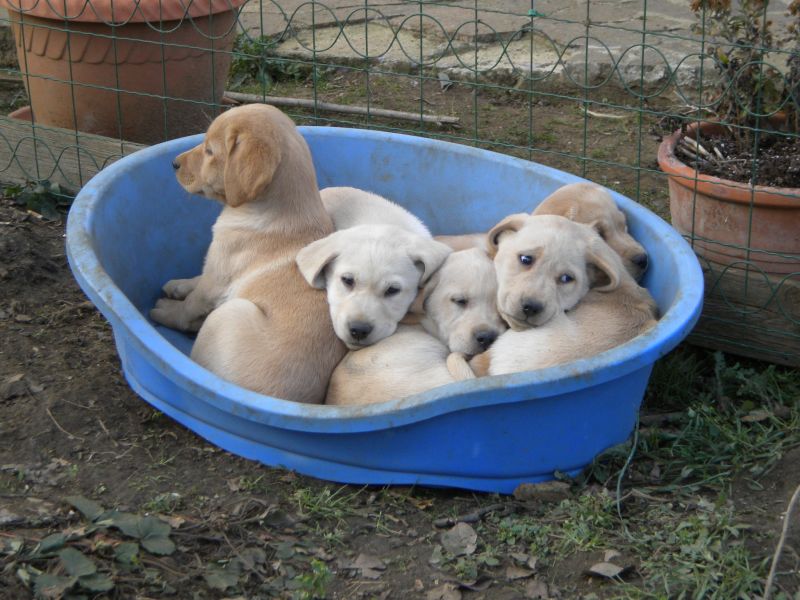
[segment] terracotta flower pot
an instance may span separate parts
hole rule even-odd
[[[33,117],[37,123],[72,129],[144,143],[151,143],[203,131],[217,111],[226,83],[236,31],[237,8],[247,0],[195,0],[191,3],[155,0],[0,0],[8,10],[15,37],[20,68],[30,98]]]
[[[745,260],[769,274],[787,274],[800,271],[800,189],[752,186],[699,173],[676,158],[675,149],[683,134],[678,131],[661,142],[658,153],[658,162],[661,169],[669,175],[670,209],[673,226],[683,234],[695,237],[694,246],[696,254],[723,265]],[[700,130],[706,135],[723,131],[720,125],[705,123]],[[688,128],[687,135],[691,137],[696,130],[696,124]]]
[[[677,132],[662,141],[658,154],[659,165],[668,175],[672,224],[683,234],[691,236],[694,249],[701,259],[705,278],[705,293],[703,313],[689,340],[699,345],[800,368],[800,189],[752,186],[701,174],[677,159],[674,152],[682,134]],[[712,134],[722,129],[719,125],[703,124],[702,133]],[[688,136],[697,131],[690,126]]]

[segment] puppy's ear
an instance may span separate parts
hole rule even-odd
[[[422,273],[419,285],[422,288],[439,268],[447,257],[453,251],[450,247],[440,242],[423,238],[420,236],[414,236],[420,238],[415,240],[410,244],[408,255],[418,268],[420,268]]]
[[[506,217],[491,229],[487,235],[487,239],[488,253],[490,258],[494,258],[497,253],[501,236],[509,232],[515,232],[522,228],[529,215],[525,213],[517,213]]]
[[[424,286],[419,289],[418,293],[408,311],[409,314],[421,316],[425,314],[425,303],[433,292],[439,280],[439,272],[437,271],[428,281]]]
[[[280,145],[276,136],[270,131],[256,134],[250,129],[238,125],[229,127],[226,133],[225,144],[226,159],[223,176],[226,202],[229,206],[236,207],[256,199],[269,185],[281,160],[282,154]]]
[[[598,238],[594,240],[589,249],[586,257],[587,263],[587,268],[590,278],[590,287],[601,292],[609,292],[618,288],[621,282],[622,274],[625,269],[619,257],[605,242]]]
[[[296,256],[296,262],[302,275],[311,286],[318,289],[326,289],[325,269],[338,255],[340,251],[340,235],[336,232],[312,243],[300,250]]]

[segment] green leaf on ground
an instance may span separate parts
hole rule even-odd
[[[108,575],[97,573],[91,575],[80,577],[78,580],[79,585],[84,589],[90,592],[99,593],[108,591],[114,588],[114,582]]]
[[[115,547],[114,550],[115,559],[122,564],[127,565],[132,565],[138,562],[139,545],[135,542],[124,542]]]
[[[67,572],[72,576],[80,577],[94,574],[97,570],[95,563],[90,559],[85,556],[79,551],[70,547],[61,550],[58,554]]]
[[[73,587],[78,579],[74,577],[64,577],[48,574],[50,573],[42,573],[36,577],[34,587],[36,598],[45,599],[60,599],[65,593],[65,592]]]
[[[150,537],[141,539],[141,543],[142,547],[152,554],[161,555],[169,555],[175,552],[176,547],[173,541],[167,537]]]
[[[95,502],[82,496],[71,496],[64,499],[65,501],[75,508],[91,521],[93,521],[105,511],[102,506]]]
[[[223,567],[217,564],[211,564],[207,566],[204,578],[209,586],[220,591],[224,591],[231,587],[235,587],[238,583],[241,572],[241,566],[238,560],[233,560]]]

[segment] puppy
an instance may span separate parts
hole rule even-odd
[[[442,266],[423,288],[411,308],[411,314],[416,316],[424,329],[448,347],[450,351],[463,353],[471,356],[486,350],[507,327],[498,313],[496,300],[497,296],[497,279],[493,262],[486,252],[475,248],[450,253]]]
[[[325,404],[338,405],[361,405],[399,399],[450,383],[475,377],[472,371],[460,354],[452,366],[448,356],[452,354],[445,345],[417,325],[400,325],[394,334],[373,345],[347,354],[332,374]]]
[[[496,310],[497,283],[493,263],[486,253],[474,248],[450,254],[441,267],[422,289],[411,311],[421,319],[421,325],[401,325],[395,333],[373,345],[347,354],[332,375],[326,400],[328,404],[363,404],[401,398],[473,376],[470,367],[460,358],[453,362],[448,357],[452,351],[472,355],[486,350],[500,333],[506,329]]]
[[[309,149],[288,117],[272,106],[254,104],[233,108],[213,120],[202,143],[177,157],[173,163],[179,183],[189,192],[221,201],[225,205],[213,228],[213,237],[200,276],[186,280],[172,280],[163,287],[168,298],[160,299],[150,314],[154,321],[172,328],[188,331],[199,330],[191,355],[195,361],[229,381],[267,395],[311,404],[323,401],[329,377],[346,350],[333,331],[324,294],[307,286],[295,264],[297,251],[334,231],[332,221],[322,205]]]
[[[371,192],[350,187],[329,187],[320,191],[323,204],[333,221],[336,230],[346,229],[354,226],[370,224],[383,225],[393,225],[405,229],[422,237],[430,239],[431,235],[426,226],[415,216],[411,212],[389,200]]]
[[[394,225],[357,225],[334,233],[303,248],[297,255],[296,261],[302,274],[310,285],[318,289],[326,289],[334,329],[339,338],[352,350],[373,344],[392,334],[416,297],[420,286],[425,284],[441,265],[451,251],[449,247]]]
[[[496,250],[495,263],[498,274],[498,304],[501,315],[511,326],[488,351],[473,358],[469,363],[476,375],[496,375],[547,367],[594,355],[623,343],[653,327],[657,317],[656,304],[646,289],[639,286],[624,266],[621,259],[593,229],[560,216],[519,214],[509,216],[489,232],[489,244]]]
[[[546,198],[531,214],[536,215],[560,215],[578,223],[583,223],[593,227],[612,249],[620,255],[627,270],[638,282],[648,267],[648,256],[645,249],[628,233],[626,216],[617,206],[610,194],[599,186],[589,183],[576,183],[563,186]],[[446,244],[455,250],[477,247],[490,251],[485,234],[465,234],[436,236],[436,240]]]
[[[536,215],[560,215],[578,223],[586,224],[595,229],[602,239],[622,258],[624,266],[638,282],[648,267],[648,256],[644,248],[628,233],[626,216],[617,206],[610,194],[604,189],[594,184],[586,183],[576,183],[561,187],[545,199],[531,214]]]

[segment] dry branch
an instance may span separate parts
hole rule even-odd
[[[359,106],[344,105],[317,101],[311,99],[293,98],[274,96],[264,96],[260,95],[226,91],[224,97],[234,101],[244,103],[266,103],[278,106],[285,106],[305,108],[347,114],[381,117],[401,120],[416,121],[439,124],[458,124],[460,120],[456,117],[440,115],[419,114],[401,111]]]

